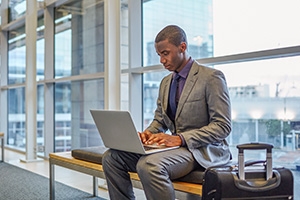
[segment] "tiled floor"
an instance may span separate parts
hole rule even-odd
[[[55,180],[57,181],[78,189],[92,194],[93,189],[92,184],[92,177],[88,175],[64,168],[55,165]],[[17,152],[5,149],[5,162],[9,163],[22,168],[33,172],[46,177],[49,177],[49,162],[46,160],[40,160],[32,162],[25,162],[20,160],[25,160],[25,155]],[[99,179],[99,185],[98,196],[103,197],[101,198],[109,199],[107,190],[100,187],[105,186],[105,182],[103,179]],[[135,189],[136,198],[141,200],[145,198],[142,190]]]

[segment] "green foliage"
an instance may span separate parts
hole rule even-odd
[[[279,120],[274,119],[270,119],[265,121],[266,129],[267,134],[271,137],[273,137],[277,136],[281,134],[281,121]],[[289,123],[285,121],[283,123],[283,134],[286,135],[291,131],[291,127]]]

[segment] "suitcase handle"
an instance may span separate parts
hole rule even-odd
[[[281,182],[281,178],[280,173],[276,170],[274,170],[274,177],[271,178],[267,180],[261,181],[251,181],[243,180],[239,179],[236,173],[233,173],[234,182],[237,188],[247,191],[254,192],[258,192],[269,191],[279,186]]]
[[[256,143],[252,142],[254,143],[249,143],[237,145],[237,147],[239,150],[239,152],[247,149],[248,150],[261,150],[266,149],[268,153],[272,152],[273,145],[266,143]]]
[[[244,150],[261,150],[265,149],[266,151],[266,180],[272,178],[272,151],[273,145],[265,143],[260,143],[254,142],[256,143],[249,143],[238,145],[237,146],[238,150],[239,148],[238,159],[238,170],[239,176],[241,180],[245,180],[245,172],[244,170],[245,166],[244,159]]]

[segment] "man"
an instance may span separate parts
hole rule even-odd
[[[137,172],[140,178],[147,199],[151,199],[156,200],[161,199],[166,200],[171,199],[175,199],[175,192],[171,181],[186,175],[192,171],[199,168],[205,168],[225,164],[230,160],[231,156],[228,145],[225,139],[231,131],[231,112],[229,96],[225,78],[222,72],[215,69],[202,66],[190,57],[187,51],[187,41],[185,32],[178,26],[170,25],[161,30],[156,37],[155,44],[156,52],[160,57],[160,61],[166,69],[173,72],[162,79],[159,91],[154,119],[148,128],[140,134],[141,141],[146,144],[153,144],[171,146],[181,146],[180,148],[145,156],[132,153],[119,151],[110,149],[104,154],[103,161],[103,167],[106,177],[110,198],[114,200],[129,199],[135,199],[130,178],[128,172]],[[172,88],[173,82],[177,85],[175,96]],[[171,134],[166,134],[166,130],[170,130]],[[170,96],[174,95],[174,99]]]

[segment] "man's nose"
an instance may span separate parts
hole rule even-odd
[[[162,57],[160,57],[160,63],[164,64],[166,61],[166,59]]]

